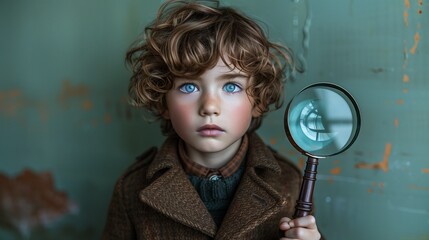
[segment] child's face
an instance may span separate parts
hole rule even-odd
[[[252,118],[259,116],[253,105],[251,99],[246,92],[250,80],[248,76],[237,69],[232,70],[220,59],[215,67],[206,71],[202,75],[195,79],[191,79],[175,78],[173,88],[166,94],[167,105],[168,109],[163,116],[167,119],[171,120],[173,127],[178,135],[186,142],[188,150],[195,151],[202,153],[208,153],[225,151],[229,152],[234,149],[238,149],[242,137],[249,128]]]

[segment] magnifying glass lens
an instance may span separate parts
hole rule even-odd
[[[356,104],[348,93],[344,90],[335,85],[323,84],[316,84],[301,91],[291,102],[288,107],[285,125],[288,136],[294,145],[298,147],[300,151],[307,155],[319,157],[325,157],[337,154],[343,151],[350,146],[358,132],[360,123],[360,119]]]

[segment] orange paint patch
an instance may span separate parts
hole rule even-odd
[[[22,95],[23,95],[21,91],[17,89],[11,89],[13,90],[4,91],[0,91],[0,114],[3,114],[7,116],[15,116],[19,110],[23,108],[24,106],[24,100]]]
[[[404,100],[402,99],[398,99],[396,102],[396,104],[401,105],[405,104],[404,103]]]
[[[410,80],[408,75],[406,74],[404,74],[403,77],[403,79],[402,79],[404,83],[408,83]]]
[[[47,104],[26,98],[24,94],[20,90],[16,89],[5,91],[0,91],[0,115],[11,117],[19,117],[18,114],[27,108],[35,108],[39,114],[40,120],[43,122],[47,122],[49,115]]]
[[[80,84],[82,85],[73,86],[68,80],[64,80],[66,81],[63,81],[62,88],[60,92],[60,100],[62,104],[67,105],[68,101],[73,98],[78,97],[85,97],[87,96],[89,92],[88,88],[84,85]]]
[[[277,142],[275,138],[271,138],[270,140],[270,144],[273,145],[275,145]]]
[[[331,169],[330,173],[334,175],[339,175],[341,172],[341,168],[340,167],[336,167],[336,168]]]
[[[25,170],[13,178],[0,173],[0,213],[0,222],[2,225],[20,232],[25,238],[29,237],[32,230],[41,227],[49,227],[64,216],[70,213],[77,213],[79,209],[75,203],[68,199],[67,193],[60,191],[55,188],[54,180],[50,172],[41,173],[37,173],[30,170]]]
[[[362,162],[355,165],[356,168],[363,169],[372,169],[376,170],[380,169],[384,171],[384,172],[388,172],[388,167],[389,157],[391,153],[391,151],[392,145],[389,143],[387,143],[385,147],[385,149],[384,156],[382,161],[377,163],[368,163]]]
[[[396,117],[394,120],[394,125],[396,129],[399,125],[399,121]]]
[[[410,49],[410,53],[413,54],[415,54],[417,48],[420,40],[420,36],[418,32],[416,32],[414,36],[414,44],[412,48]]]
[[[429,168],[424,168],[423,170],[422,168],[422,173],[429,174]]]
[[[88,111],[92,109],[93,107],[93,103],[89,100],[84,100],[82,103],[82,107],[83,109]]]
[[[410,1],[408,0],[404,0],[404,3],[406,8],[410,8]]]
[[[408,15],[409,17],[408,12],[409,11],[405,10],[404,11],[403,15],[404,21],[405,26],[408,26]]]

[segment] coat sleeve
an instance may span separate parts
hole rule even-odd
[[[102,240],[119,239],[123,240],[128,239],[135,239],[135,232],[128,215],[125,207],[124,200],[123,178],[120,178],[117,182],[115,186],[113,194],[109,207],[108,211],[107,218],[102,236]]]

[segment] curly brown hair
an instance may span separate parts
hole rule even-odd
[[[229,7],[219,7],[218,1],[215,7],[193,1],[168,1],[160,7],[156,19],[145,28],[144,36],[136,41],[126,54],[126,60],[133,72],[129,88],[132,105],[145,108],[154,114],[157,118],[162,120],[161,128],[164,135],[174,133],[170,120],[163,119],[162,115],[167,108],[165,95],[173,86],[174,78],[194,78],[215,66],[220,57],[231,69],[236,68],[251,76],[252,81],[246,91],[261,114],[259,117],[253,119],[248,131],[253,131],[260,126],[263,115],[270,110],[271,104],[276,110],[282,106],[283,83],[285,79],[285,71],[289,71],[294,69],[291,51],[287,47],[270,42],[261,28],[256,22],[238,11]]]

